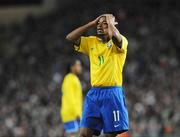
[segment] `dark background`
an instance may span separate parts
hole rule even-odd
[[[42,4],[43,0],[0,0],[0,6],[14,6],[17,5],[15,6],[20,5],[22,6],[23,5],[28,5],[32,4],[30,5],[35,4]]]
[[[89,81],[89,62],[86,56],[75,52],[72,45],[65,40],[66,35],[75,28],[92,20],[104,13],[111,13],[115,15],[118,22],[118,29],[129,40],[128,54],[124,70],[124,86],[126,94],[130,120],[130,133],[132,137],[176,137],[180,136],[180,88],[179,84],[180,76],[180,54],[180,20],[179,1],[171,0],[155,1],[157,0],[133,0],[135,1],[123,0],[115,1],[106,0],[94,1],[67,0],[65,1],[57,1],[57,7],[51,12],[38,17],[28,13],[25,19],[21,22],[0,25],[0,125],[0,137],[58,137],[63,136],[63,130],[61,121],[59,116],[61,92],[61,83],[65,74],[67,62],[73,58],[79,58],[83,63],[84,72],[80,77],[82,82],[83,90],[85,95],[90,87]],[[88,31],[85,35],[95,35],[95,29]]]

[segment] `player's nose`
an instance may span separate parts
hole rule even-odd
[[[103,26],[99,25],[98,24],[97,29],[102,29],[102,27]]]

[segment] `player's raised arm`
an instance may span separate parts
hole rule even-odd
[[[80,37],[86,32],[90,29],[97,26],[98,18],[100,17],[97,18],[94,20],[76,29],[69,33],[66,37],[67,40],[74,43],[75,45],[79,45],[80,43]]]
[[[115,22],[115,17],[111,14],[107,14],[106,17],[107,19],[109,35],[110,39],[113,39],[113,41],[117,47],[118,45],[119,48],[123,48],[121,47],[122,45],[122,36],[119,31],[116,27],[115,24],[116,26],[117,22]]]

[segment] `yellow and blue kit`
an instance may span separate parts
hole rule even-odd
[[[82,119],[81,123],[81,127],[85,127],[90,128],[94,130],[94,134],[96,135],[100,134],[101,130],[105,133],[116,133],[114,132],[120,133],[124,132],[128,130],[128,114],[125,99],[125,94],[122,87],[123,75],[122,77],[123,68],[125,63],[127,52],[127,47],[128,43],[127,39],[123,36],[122,37],[121,45],[117,46],[113,43],[112,39],[107,42],[103,43],[100,38],[95,36],[91,36],[87,37],[81,36],[79,47],[75,45],[75,50],[83,53],[89,56],[90,64],[90,69],[91,83],[92,87],[88,93],[85,100]]]
[[[76,75],[72,73],[68,73],[64,78],[62,85],[62,103],[60,112],[61,114],[61,118],[64,124],[65,129],[67,133],[74,132],[78,131],[79,129],[79,123],[77,119],[82,117],[82,89],[81,84],[79,79]]]

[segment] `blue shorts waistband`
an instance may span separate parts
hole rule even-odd
[[[120,86],[104,86],[102,87],[92,87],[91,90],[96,89],[114,89],[121,88],[122,89],[124,87]]]

